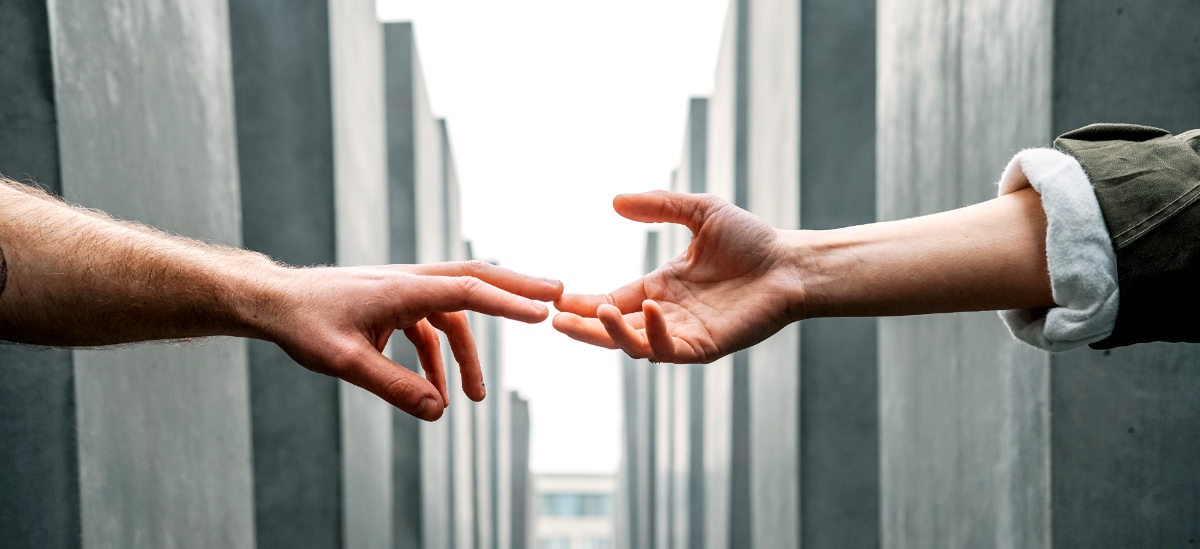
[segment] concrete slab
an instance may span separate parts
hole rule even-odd
[[[297,4],[280,0],[235,0],[229,3],[244,246],[291,265],[328,265],[337,263],[334,166],[329,15],[326,1]],[[303,370],[274,344],[252,340],[248,342],[254,467],[256,535],[261,546],[322,547],[341,545],[343,538],[342,442],[338,380]]]
[[[236,247],[242,242],[229,44],[228,13],[224,2],[131,3],[118,6],[71,1],[49,4],[63,195],[70,200],[171,231]],[[172,545],[225,546],[254,544],[252,474],[245,342],[231,339],[216,339],[189,349],[156,344],[115,350],[74,352],[82,544],[86,545],[136,547]]]

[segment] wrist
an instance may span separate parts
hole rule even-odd
[[[289,282],[295,277],[296,269],[280,265],[259,254],[249,254],[244,260],[218,274],[223,279],[221,296],[227,316],[226,335],[266,340],[273,340],[274,329],[279,325],[281,315],[288,310],[286,303],[291,293]]]
[[[815,311],[819,297],[814,295],[812,284],[818,261],[813,246],[816,231],[800,230],[777,230],[777,242],[781,249],[778,265],[780,270],[785,273],[785,283],[783,287],[787,309],[787,314],[789,322],[795,322],[816,316]]]
[[[857,316],[852,299],[846,299],[847,286],[854,284],[855,272],[860,264],[858,248],[863,242],[860,235],[853,234],[853,228],[826,230],[798,230],[780,231],[779,241],[785,248],[784,257],[793,281],[788,298],[788,312],[793,322],[811,318],[839,316]]]

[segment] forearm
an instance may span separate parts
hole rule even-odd
[[[261,284],[276,267],[265,257],[249,252],[209,245],[166,234],[144,226],[114,220],[100,213],[74,208],[48,196],[8,181],[0,184],[0,243],[7,262],[7,284],[0,296],[0,340],[49,345],[105,345],[152,339],[167,339],[222,335],[256,336],[247,319],[270,292]]]
[[[1046,261],[1046,221],[1039,195],[1030,188],[961,209],[916,218],[823,231],[781,231],[781,242],[787,247],[799,281],[793,316],[799,318],[830,316],[887,316],[946,312],[1050,307],[1054,306]]]

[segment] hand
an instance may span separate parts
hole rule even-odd
[[[438,419],[450,402],[437,329],[445,333],[461,372],[463,390],[472,400],[481,401],[486,393],[474,340],[464,310],[469,310],[531,323],[543,321],[549,314],[546,306],[533,300],[549,301],[562,295],[562,283],[523,275],[483,262],[471,262],[353,268],[286,269],[279,278],[279,287],[273,291],[264,315],[253,315],[263,338],[274,341],[298,363],[317,372],[338,377],[371,392],[413,416],[430,421]],[[402,330],[416,348],[425,379],[381,355],[394,330]]]
[[[622,217],[641,222],[668,222],[687,225],[694,237],[684,253],[651,273],[606,295],[564,295],[554,303],[561,312],[553,320],[554,327],[571,338],[598,346],[621,349],[633,358],[648,358],[656,362],[705,363],[760,342],[796,319],[790,312],[797,309],[802,293],[780,233],[756,216],[713,196],[657,192],[617,196],[613,206]]]

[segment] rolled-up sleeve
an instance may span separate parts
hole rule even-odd
[[[1176,136],[1158,128],[1123,124],[1095,124],[1064,134],[1055,140],[1054,148],[1077,160],[1092,186],[1115,256],[1119,293],[1119,307],[1111,333],[1090,345],[1101,349],[1153,341],[1200,342],[1200,321],[1190,315],[1200,309],[1200,204],[1200,131],[1195,130]]]

